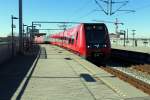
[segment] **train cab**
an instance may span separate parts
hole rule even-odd
[[[110,42],[107,28],[105,24],[95,23],[97,24],[84,24],[85,33],[86,41],[86,57],[89,58],[102,58],[110,56],[111,49],[110,48]]]

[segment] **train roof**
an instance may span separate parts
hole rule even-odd
[[[80,24],[89,25],[105,25],[105,23],[82,23]]]
[[[48,21],[50,22],[46,21],[36,21],[32,22],[35,24],[36,23],[49,23],[53,24],[51,23],[56,24],[105,24],[102,22],[103,23],[97,22],[94,23],[90,22],[67,22],[63,21],[65,22],[53,21]]]

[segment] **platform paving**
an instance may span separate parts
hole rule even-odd
[[[133,87],[129,84],[119,79],[108,73],[97,67],[93,64],[78,56],[66,50],[56,46],[48,45],[41,45],[41,47],[45,48],[46,52],[39,53],[39,56],[33,64],[32,66],[26,75],[26,76],[12,97],[13,100],[17,100],[15,99],[22,100],[127,100],[131,100],[137,98],[142,98],[139,100],[144,100],[144,98],[149,98],[149,95],[148,95],[137,89]],[[46,57],[42,57],[45,56],[46,54]]]

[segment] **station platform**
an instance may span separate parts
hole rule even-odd
[[[149,54],[150,54],[150,47],[137,47],[133,46],[135,47],[131,46],[127,46],[117,45],[112,45],[112,49],[126,50],[126,51],[139,52]]]
[[[31,66],[24,74],[20,83],[15,83],[19,86],[14,87],[16,88],[11,88],[14,85],[14,83],[9,82],[9,79],[16,80],[21,78],[20,75],[24,69],[21,67],[24,65],[18,65],[20,69],[20,72],[16,73],[16,69],[13,69],[13,65],[11,64],[14,62],[10,62],[7,66],[11,67],[11,71],[9,69],[9,72],[0,71],[1,79],[2,83],[4,84],[0,84],[0,99],[25,100],[146,100],[144,99],[149,100],[150,96],[135,88],[129,84],[106,72],[100,68],[80,57],[66,50],[56,46],[50,45],[39,45],[41,46],[41,50],[36,58],[33,62],[32,64],[33,65],[27,64]],[[31,60],[31,57],[27,57],[26,60]],[[18,63],[23,63],[21,64],[27,65],[23,62],[19,61]],[[6,95],[2,96],[2,93],[9,93]],[[9,86],[11,89],[11,93],[9,90],[7,86]],[[9,74],[13,71],[15,72],[15,74]],[[25,58],[21,60],[25,61]]]

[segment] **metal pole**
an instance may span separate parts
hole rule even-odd
[[[128,39],[128,28],[127,30],[127,41]]]
[[[107,15],[109,15],[109,0],[107,0]]]
[[[64,35],[66,28],[64,28],[62,39],[62,48],[64,44],[63,43],[65,38]]]
[[[28,28],[29,26],[26,27],[26,33],[28,39]]]
[[[33,23],[34,24],[32,21],[32,28],[30,38],[31,36],[31,47],[32,45],[32,41],[33,43],[32,38],[33,34],[35,33],[33,31],[34,27]]]
[[[25,32],[25,26],[28,26],[24,24],[23,25],[23,50],[24,50],[26,42],[27,36],[26,38],[27,34]]]
[[[110,6],[109,10],[110,8],[110,10],[109,14],[110,12],[109,16],[110,15],[114,14],[112,12],[112,0],[109,1]]]
[[[14,55],[14,45],[13,44],[14,40],[13,27],[13,15],[11,15],[12,25],[11,23],[12,35],[12,58]]]
[[[133,46],[135,46],[134,40],[135,42],[134,37],[134,32],[133,34]]]
[[[118,19],[116,17],[116,21],[115,24],[116,28],[115,29],[117,35],[118,33]]]
[[[19,51],[21,54],[23,50],[22,45],[22,0],[19,0]]]
[[[28,25],[26,29],[27,39],[27,50],[29,49],[30,43],[29,45],[30,42],[28,28],[29,30],[29,26]]]
[[[23,24],[22,28],[22,32],[23,42],[22,40],[23,44],[23,51],[24,49],[24,45],[25,39],[24,41],[25,36],[24,31],[24,24]]]
[[[135,34],[135,31],[137,30],[132,30],[133,34],[132,32],[133,38],[133,46],[135,46],[135,36],[134,38]]]
[[[126,44],[125,45],[126,37],[126,32],[124,30],[124,48]]]

